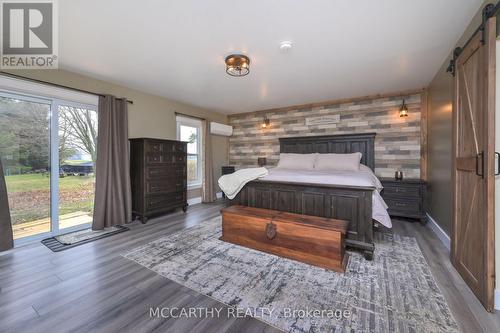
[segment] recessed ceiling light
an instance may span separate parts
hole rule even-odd
[[[280,50],[283,52],[287,52],[292,48],[293,44],[291,41],[282,41],[280,44]]]

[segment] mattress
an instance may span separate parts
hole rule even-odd
[[[387,211],[388,207],[379,193],[383,188],[382,184],[372,171],[368,167],[361,165],[360,171],[321,171],[303,170],[276,168],[270,169],[268,175],[260,178],[260,180],[282,182],[308,183],[319,184],[337,185],[367,187],[375,187],[372,196],[372,218],[386,227],[391,228],[392,223]]]

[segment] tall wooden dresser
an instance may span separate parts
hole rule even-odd
[[[154,215],[158,215],[169,212],[177,208],[182,208],[185,213],[187,206],[187,143],[178,141],[146,138],[135,138],[130,140],[131,163],[132,209],[134,217],[139,217],[143,223],[146,223],[148,218]]]

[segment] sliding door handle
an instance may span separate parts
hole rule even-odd
[[[480,178],[484,178],[484,150],[476,155],[476,175],[482,177]],[[481,172],[479,172],[479,166],[481,163]],[[479,162],[479,158],[481,158],[481,162]]]
[[[495,173],[494,174],[495,176],[500,175],[500,153],[496,152],[495,153],[496,162],[496,167],[497,169]]]

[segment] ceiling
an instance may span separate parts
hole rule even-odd
[[[482,0],[426,0],[412,1],[390,0],[359,0],[355,2],[346,0],[197,0],[166,1],[162,0],[59,0],[60,22],[60,67],[72,71],[189,104],[229,114],[336,99],[422,88],[429,83],[481,4]],[[224,57],[234,52],[247,54],[251,60],[250,74],[245,77],[231,77],[225,73]],[[291,39],[294,47],[287,53],[280,52],[279,43]]]

